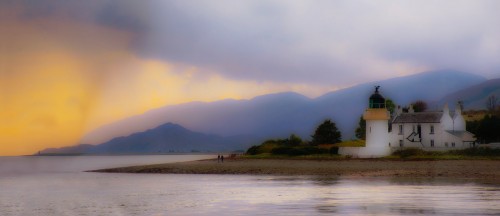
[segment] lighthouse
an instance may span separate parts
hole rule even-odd
[[[369,98],[368,108],[363,112],[363,118],[366,122],[366,138],[364,147],[339,147],[339,154],[352,157],[363,158],[372,158],[388,156],[394,150],[410,147],[423,149],[427,151],[440,151],[469,148],[475,146],[475,135],[465,130],[465,121],[462,115],[460,106],[458,104],[453,116],[446,104],[443,111],[414,112],[411,106],[408,112],[403,112],[401,108],[396,111],[394,116],[390,115],[386,107],[386,101],[379,91],[380,86],[375,86],[375,91]],[[389,131],[389,124],[398,129]]]
[[[389,111],[386,109],[385,98],[380,94],[379,90],[380,86],[375,86],[375,92],[369,97],[369,105],[363,114],[363,118],[366,122],[366,145],[364,149],[359,153],[359,157],[380,157],[390,155],[389,137],[388,126],[388,121],[390,117]]]

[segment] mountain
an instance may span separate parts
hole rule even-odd
[[[368,105],[368,98],[373,92],[374,86],[380,85],[381,94],[387,99],[391,99],[398,105],[406,106],[417,100],[422,100],[428,102],[437,100],[452,92],[486,81],[486,78],[468,73],[448,70],[438,71],[426,72],[408,76],[400,77],[379,81],[362,84],[352,87],[329,93],[315,99],[317,109],[315,112],[333,116],[332,118],[338,125],[343,134],[343,138],[350,138],[354,135],[354,131],[357,126],[359,118]],[[430,107],[430,109],[440,109],[440,107]]]
[[[203,102],[195,102],[158,108],[139,115],[124,119],[97,129],[89,133],[82,141],[86,143],[101,143],[114,137],[126,135],[156,127],[167,122],[174,122],[192,130],[210,134],[217,134],[223,136],[245,136],[260,139],[283,137],[295,133],[305,139],[309,139],[314,130],[324,119],[329,118],[335,122],[341,131],[344,139],[349,139],[353,137],[358,120],[368,103],[368,98],[373,92],[375,85],[381,85],[381,92],[386,98],[390,98],[397,104],[405,105],[418,99],[426,101],[435,101],[451,93],[487,81],[483,77],[463,72],[446,70],[429,72],[363,84],[325,94],[317,98],[313,99],[291,92],[264,95],[256,97],[250,100],[225,100],[207,103]]]
[[[60,148],[49,148],[38,152],[38,154],[79,154],[83,153],[88,152],[93,148],[95,147],[95,145],[85,144],[78,144],[80,145],[64,147]]]
[[[463,101],[465,109],[474,109],[478,110],[482,109],[486,109],[486,101],[489,96],[494,95],[498,98],[500,98],[500,78],[489,80],[452,93],[445,96],[439,100],[432,102],[433,106],[437,106],[442,107],[445,103],[449,103],[450,107],[454,107],[456,101]]]
[[[52,148],[41,151],[42,154],[61,154],[76,153],[99,154],[108,154],[141,153],[156,153],[179,152],[191,152],[195,151],[202,152],[227,151],[242,150],[248,148],[253,141],[244,138],[232,137],[223,137],[216,135],[210,135],[191,131],[179,125],[171,123],[166,123],[155,128],[140,132],[127,136],[114,138],[104,143],[97,145],[90,145],[86,144],[56,149]]]

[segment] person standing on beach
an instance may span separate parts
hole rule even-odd
[[[221,155],[221,160],[222,164],[224,161],[224,157],[225,156]]]
[[[218,164],[220,162],[221,156],[219,153],[218,158]]]

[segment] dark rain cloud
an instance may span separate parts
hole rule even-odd
[[[50,16],[58,15],[130,32],[135,36],[128,49],[145,58],[153,58],[190,66],[196,66],[210,72],[216,72],[233,79],[317,84],[346,85],[408,73],[414,73],[421,69],[432,69],[452,68],[480,74],[489,77],[497,77],[500,72],[500,16],[497,12],[500,7],[499,1],[441,1],[437,2],[365,1],[140,1],[110,0],[106,1],[15,1],[25,7],[25,17]]]

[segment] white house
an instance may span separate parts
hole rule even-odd
[[[386,107],[385,100],[378,90],[380,86],[377,86],[374,93],[369,97],[369,106],[364,112],[363,117],[366,121],[366,143],[365,147],[340,147],[339,154],[362,158],[381,157],[389,155],[396,150],[409,147],[421,148],[430,151],[440,151],[473,147],[475,142],[474,135],[465,129],[465,121],[460,110],[460,106],[456,106],[455,112],[451,113],[447,105],[445,105],[443,111],[433,112],[414,112],[411,106],[408,112],[403,112],[400,107],[395,111],[395,115],[391,117]]]
[[[399,106],[391,122],[392,129],[389,133],[389,144],[392,150],[407,147],[415,147],[424,149],[430,151],[460,149],[469,148],[474,146],[475,140],[474,135],[466,130],[465,126],[465,122],[458,104],[454,113],[451,113],[447,105],[445,105],[443,111],[431,112],[414,112],[411,106],[407,113],[403,113]]]

